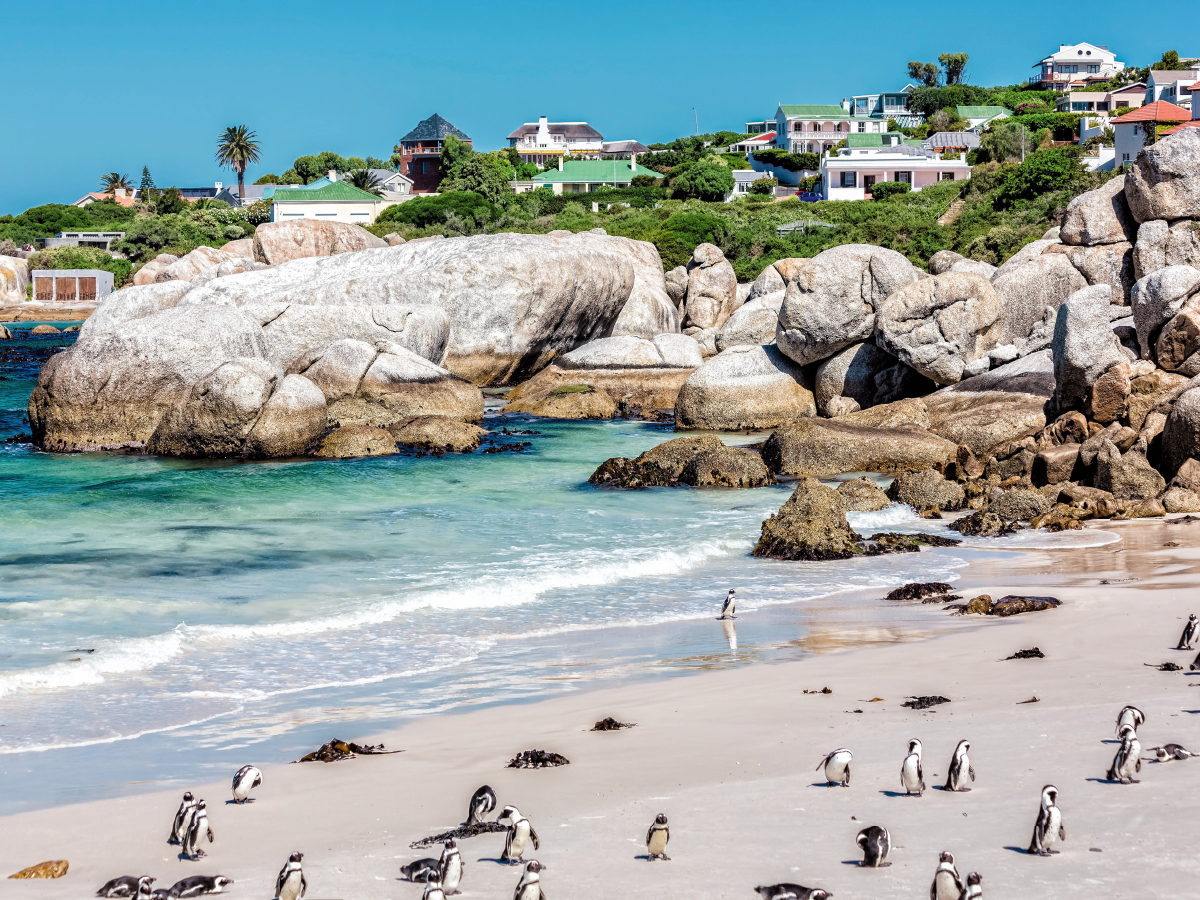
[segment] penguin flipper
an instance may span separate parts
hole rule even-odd
[[[850,766],[848,762],[845,768],[845,779],[844,784],[849,785],[850,781]]]
[[[1059,839],[1065,841],[1066,837],[1065,836],[1065,825],[1060,824],[1059,831]]]
[[[647,830],[646,841],[647,847],[649,846],[653,833],[653,825]]]
[[[973,766],[968,766],[968,770],[971,781],[975,781],[976,778],[975,773]]]
[[[299,895],[300,899],[304,897],[307,889],[307,883],[302,871],[301,876],[301,887]]]
[[[540,842],[537,833],[530,823],[530,837],[533,842],[534,847],[535,851],[540,849]]]

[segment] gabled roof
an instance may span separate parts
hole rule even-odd
[[[635,140],[626,140],[622,141],[604,142],[602,145],[602,152],[607,153],[649,153],[649,148]]]
[[[981,145],[981,140],[978,134],[968,131],[957,131],[955,132],[941,132],[933,134],[922,142],[922,146],[928,149],[936,149],[946,147],[966,147],[970,149],[977,148]]]
[[[90,192],[84,195],[71,205],[78,206],[84,205],[84,202],[90,198],[93,202],[98,202],[106,200],[114,200],[119,205],[125,207],[131,207],[135,200],[132,190],[128,196],[123,195],[115,196],[112,194],[101,192]]]
[[[563,135],[568,141],[596,141],[604,139],[602,134],[585,122],[547,122],[548,133]],[[509,140],[516,139],[528,134],[537,133],[539,129],[539,123],[525,123],[508,136]]]
[[[400,141],[422,141],[443,140],[450,135],[454,135],[463,140],[470,141],[470,137],[454,126],[437,113],[423,120],[407,134],[402,137]]]
[[[1200,120],[1189,120],[1162,132],[1160,136],[1161,137],[1177,133],[1187,128],[1200,128]]]
[[[1009,116],[1013,115],[1013,111],[1001,106],[957,106],[956,111],[960,117],[969,119],[974,118],[991,118],[1000,115],[1004,115]]]
[[[381,199],[370,193],[343,182],[331,182],[317,188],[310,186],[300,187],[278,188],[274,191],[273,198],[275,203],[287,202],[342,201],[377,202]]]
[[[370,168],[368,171],[378,179],[382,183],[399,179],[413,184],[411,179],[399,172],[395,172],[388,169]]]
[[[885,147],[892,146],[892,137],[899,139],[897,144],[903,144],[908,142],[900,132],[886,132],[884,133],[850,133],[845,138],[847,147],[854,148]],[[916,141],[915,145],[920,147],[920,141]]]
[[[1149,77],[1157,84],[1177,82],[1183,80],[1196,80],[1200,75],[1195,69],[1186,69],[1182,70],[1152,70]]]
[[[785,116],[809,118],[849,118],[851,114],[839,105],[821,105],[817,104],[797,105],[787,105],[781,104],[779,108]]]
[[[638,164],[632,171],[628,160],[580,160],[568,159],[563,161],[563,172],[555,168],[535,176],[532,180],[537,184],[560,183],[601,183],[626,182],[636,175],[644,175],[660,179],[662,174]]]
[[[1139,108],[1117,118],[1110,120],[1110,125],[1135,123],[1142,121],[1184,121],[1190,119],[1190,112],[1167,101],[1159,100]]]

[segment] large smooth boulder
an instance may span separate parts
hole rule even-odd
[[[558,358],[555,363],[562,369],[576,370],[640,368],[698,368],[703,362],[698,345],[688,335],[664,334],[649,340],[628,336],[604,338],[590,342]]]
[[[873,343],[853,344],[818,365],[814,382],[814,396],[821,415],[830,416],[830,402],[841,397],[853,399],[860,409],[864,409],[927,392],[931,386],[928,380]]]
[[[163,253],[146,263],[133,275],[132,282],[133,286],[142,286],[156,283],[158,275],[168,267],[180,258],[174,255]]]
[[[737,308],[737,279],[732,266],[716,246],[706,243],[698,245],[687,267],[688,276],[686,300],[687,324],[702,328],[720,328]]]
[[[1131,292],[1131,303],[1141,358],[1151,359],[1151,348],[1157,340],[1161,328],[1178,313],[1189,299],[1200,291],[1200,270],[1189,266],[1168,266],[1137,280]]]
[[[394,454],[397,449],[397,442],[388,430],[375,426],[359,424],[336,428],[325,437],[315,455],[319,457],[339,459],[359,458]]]
[[[25,259],[0,255],[0,303],[23,303],[26,299],[26,291],[30,281],[30,271],[28,263]]]
[[[915,425],[876,427],[851,422],[852,416],[833,420],[807,419],[778,427],[762,448],[763,458],[771,472],[790,476],[803,475],[826,476],[857,472],[876,472],[890,474],[917,471],[942,465],[955,454],[956,445]]]
[[[953,266],[958,263],[967,259],[953,250],[941,250],[932,254],[928,262],[928,270],[931,275],[938,275],[950,271]]]
[[[283,374],[260,358],[245,358],[224,363],[194,385],[188,395],[180,400],[161,420],[146,445],[147,452],[160,455],[181,456],[232,456],[240,454],[251,429]]]
[[[1133,241],[1137,233],[1137,223],[1130,211],[1125,194],[1126,175],[1113,178],[1100,187],[1071,199],[1061,227],[1060,236],[1065,245],[1089,246]]]
[[[963,504],[965,497],[964,489],[958,484],[943,477],[937,470],[927,469],[921,471],[899,474],[888,488],[887,495],[890,500],[905,504],[920,512],[936,509],[946,511],[959,509]]]
[[[1057,238],[1043,238],[1032,241],[1023,246],[1012,256],[1001,264],[992,278],[993,282],[999,277],[1025,264],[1040,256],[1050,247],[1060,244],[1061,240]]]
[[[1144,454],[1134,450],[1122,454],[1111,441],[1105,440],[1095,460],[1096,470],[1094,485],[1098,489],[1108,491],[1117,499],[1131,499],[1142,500],[1157,497],[1166,488],[1166,480],[1149,463]]]
[[[1065,256],[1055,253],[1044,253],[1021,265],[997,274],[992,284],[999,296],[1003,307],[1003,325],[1000,343],[1012,343],[1022,348],[1034,332],[1035,327],[1044,320],[1047,309],[1057,310],[1065,299],[1088,285],[1087,281]]]
[[[246,258],[254,261],[254,243],[253,236],[230,241],[220,247],[221,250],[228,254],[232,258]]]
[[[791,496],[778,511],[763,523],[760,539],[754,551],[754,556],[793,560],[811,560],[844,559],[856,554],[861,537],[848,525],[846,501],[838,492],[821,484],[815,478],[801,478]]]
[[[504,234],[409,242],[401,246],[297,260],[265,270],[217,279],[187,295],[186,304],[201,306],[220,304],[252,308],[268,330],[274,333],[272,354],[287,368],[299,354],[318,344],[318,334],[324,332],[324,343],[343,336],[368,341],[387,339],[399,342],[476,384],[519,382],[543,368],[556,356],[608,334],[634,288],[635,273],[625,246],[617,238]],[[401,334],[414,328],[428,339],[429,351]],[[437,337],[445,339],[445,360],[434,353]]]
[[[232,257],[222,262],[210,266],[190,279],[192,286],[197,287],[208,283],[216,278],[243,273],[249,271],[256,271],[267,268],[265,264],[257,262],[250,257]]]
[[[1154,356],[1159,366],[1165,370],[1189,376],[1200,374],[1200,310],[1185,307],[1163,327],[1155,343]]]
[[[255,260],[272,266],[302,258],[323,257],[387,247],[388,243],[357,225],[333,221],[302,218],[265,223],[256,228],[253,240]]]
[[[747,302],[766,297],[786,292],[786,283],[775,265],[767,265],[752,284],[750,292],[747,298]],[[779,303],[775,304],[777,309],[782,302],[782,297],[780,297]]]
[[[302,376],[292,374],[284,377],[265,404],[245,443],[244,454],[256,457],[300,456],[306,453],[325,430],[327,405],[324,395],[312,382]]]
[[[191,287],[187,282],[171,281],[163,283],[152,283],[124,288],[109,295],[84,322],[80,330],[80,341],[105,331],[131,328],[134,320],[143,318],[168,309],[174,308]]]
[[[685,266],[678,266],[665,273],[664,279],[666,291],[674,306],[678,309],[683,305],[686,299],[688,278],[688,272]]]
[[[948,271],[953,272],[964,272],[978,274],[990,280],[996,274],[998,270],[996,266],[982,261],[971,259],[964,259],[958,261],[951,265]]]
[[[1106,284],[1112,288],[1112,303],[1119,305],[1127,304],[1132,286],[1136,280],[1133,247],[1128,241],[1091,246],[1055,245],[1047,250],[1046,254],[1061,254],[1067,258],[1089,285]]]
[[[1164,220],[1153,220],[1143,223],[1139,228],[1133,256],[1135,279],[1139,280],[1147,275],[1169,266],[1182,265],[1200,269],[1200,222],[1183,219],[1170,224]]]
[[[233,258],[232,256],[223,250],[203,246],[195,249],[164,268],[155,277],[155,282],[162,282],[174,280],[190,281],[203,271]]]
[[[660,334],[680,332],[681,316],[667,289],[661,258],[656,247],[652,243],[615,236],[604,236],[604,246],[624,253],[633,265],[635,279],[629,298],[614,323],[612,331],[613,336],[629,335],[650,339]],[[595,239],[593,235],[586,232],[578,237],[584,240]]]
[[[765,429],[816,414],[815,404],[801,368],[782,354],[775,345],[759,346],[735,346],[708,360],[687,379],[680,391],[675,406],[676,428],[701,428],[719,430]]]
[[[716,334],[715,345],[718,353],[731,347],[744,345],[761,346],[775,341],[779,309],[784,296],[783,291],[773,294],[763,295],[761,299],[749,300],[735,311]]]
[[[1125,360],[1120,342],[1112,330],[1109,317],[1111,291],[1107,286],[1099,285],[1080,290],[1067,299],[1058,310],[1052,347],[1057,403],[1061,410],[1084,407],[1090,402],[1093,384],[1107,369]]]
[[[802,366],[826,358],[852,344],[868,340],[875,331],[877,309],[900,289],[917,281],[918,271],[905,257],[895,251],[870,245],[855,244],[830,248],[810,259],[780,260],[775,265],[787,282],[787,292],[779,313],[776,340],[783,353]]]
[[[1193,128],[1186,128],[1147,147],[1139,153],[1125,178],[1125,194],[1134,218],[1139,222],[1162,219],[1200,218],[1200,131]]]
[[[880,307],[876,318],[877,342],[904,363],[939,384],[952,384],[962,379],[964,370],[968,364],[984,356],[1000,343],[1004,310],[1000,297],[987,279],[977,274],[953,271],[917,281],[897,290]]]
[[[479,426],[443,416],[420,416],[399,423],[387,429],[399,445],[414,449],[438,452],[469,453],[478,448],[486,431]]]
[[[1168,477],[1173,477],[1188,458],[1200,458],[1200,389],[1192,387],[1179,394],[1170,410],[1161,436],[1162,446],[1162,472]]]

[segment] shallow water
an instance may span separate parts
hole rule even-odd
[[[335,735],[352,740],[412,715],[539,697],[614,678],[647,677],[798,656],[846,644],[910,638],[955,625],[929,608],[897,607],[855,590],[953,578],[970,553],[944,550],[844,562],[786,563],[751,558],[761,522],[788,498],[789,485],[746,491],[655,490],[620,492],[591,488],[586,478],[606,457],[634,455],[674,435],[662,426],[635,422],[551,422],[490,416],[486,425],[541,432],[497,439],[532,443],[523,453],[246,463],[182,461],[111,453],[65,456],[38,453],[27,444],[0,443],[0,574],[0,813],[220,774],[252,756],[259,764],[289,760]],[[20,421],[40,363],[9,361],[0,365],[0,438],[29,428]],[[857,530],[944,531],[901,507],[851,517]],[[729,586],[740,596],[736,650],[714,617]],[[981,546],[1053,545],[1102,536],[1023,534]],[[63,340],[16,342],[34,349]]]

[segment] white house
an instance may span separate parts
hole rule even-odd
[[[730,145],[728,149],[731,152],[751,152],[755,150],[774,148],[776,135],[774,131],[768,131],[768,132],[756,134],[755,136]]]
[[[733,170],[735,184],[733,190],[725,196],[725,203],[738,197],[745,197],[751,193],[750,189],[753,183],[758,180],[772,177],[768,172],[749,170]]]
[[[1106,46],[1087,43],[1060,46],[1058,51],[1034,63],[1035,73],[1029,80],[1030,89],[1036,89],[1066,91],[1075,85],[1108,80],[1125,68],[1125,63],[1117,60],[1114,53]]]
[[[1111,119],[1109,123],[1114,130],[1114,164],[1117,168],[1132,163],[1145,145],[1147,129],[1157,123],[1184,122],[1189,120],[1189,111],[1162,100],[1158,100],[1117,118]]]
[[[881,133],[887,130],[885,121],[861,118],[856,122],[846,107],[835,105],[789,105],[779,105],[776,115],[775,147],[794,153],[812,152],[821,153],[833,147],[852,133]]]
[[[843,107],[855,119],[877,119],[885,122],[889,119],[895,119],[901,127],[914,128],[924,123],[924,117],[919,114],[910,112],[907,107],[908,95],[916,86],[910,83],[898,90],[872,94],[854,95],[848,100],[843,100]]]
[[[969,122],[971,131],[979,132],[994,122],[1010,117],[1013,113],[1005,107],[997,106],[956,106],[957,115]]]
[[[1075,112],[1106,116],[1113,114],[1119,115],[1144,105],[1146,94],[1146,82],[1136,82],[1111,91],[1070,91],[1063,94],[1056,103],[1056,111],[1061,112]]]
[[[525,123],[508,136],[509,145],[516,148],[523,161],[532,162],[542,165],[558,157],[567,156],[595,159],[600,158],[603,150],[603,135],[585,122],[548,122],[547,116],[541,116],[537,123]]]
[[[860,200],[868,198],[874,185],[881,182],[906,182],[914,192],[941,181],[970,179],[971,171],[964,152],[951,159],[944,159],[941,154],[907,143],[897,134],[887,134],[874,139],[869,135],[849,137],[846,148],[839,150],[837,155],[822,158],[820,170],[822,195],[828,200]]]
[[[1196,67],[1182,70],[1151,70],[1145,89],[1145,103],[1151,103],[1159,99],[1190,110],[1192,96],[1189,89],[1200,80],[1200,64]]]
[[[375,195],[338,180],[336,172],[331,172],[329,177],[305,186],[276,186],[270,197],[271,205],[271,220],[275,222],[301,218],[364,224],[373,224],[380,211],[396,202]]]

